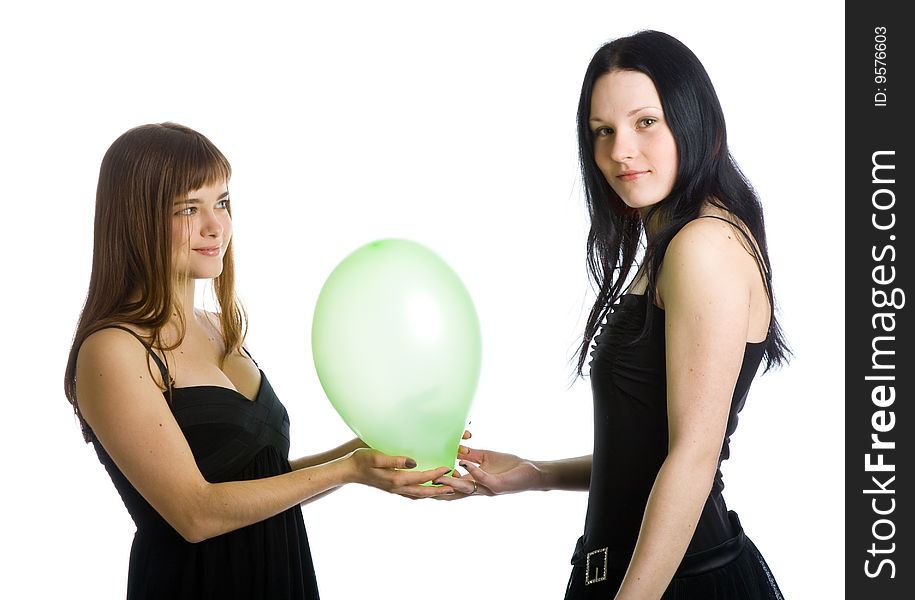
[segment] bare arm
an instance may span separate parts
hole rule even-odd
[[[460,463],[468,472],[469,476],[461,478],[445,477],[440,478],[435,482],[447,484],[462,495],[447,498],[454,499],[469,495],[496,495],[537,490],[541,491],[556,490],[587,491],[590,483],[591,463],[591,455],[551,461],[530,461],[511,454],[467,448],[461,445],[459,457]]]
[[[291,460],[290,464],[293,470],[296,470],[314,466],[329,462],[345,456],[358,449],[368,447],[359,437],[354,439],[328,451],[314,455],[307,456]]]
[[[750,288],[746,255],[711,220],[700,220],[687,225],[670,243],[660,275],[658,289],[665,308],[669,450],[650,493],[634,553],[616,600],[658,599],[667,587],[685,553],[712,485],[725,432],[732,395],[743,359],[749,322]]]
[[[539,461],[535,462],[544,474],[542,490],[588,491],[590,484],[592,460],[591,455],[577,457],[551,461]]]
[[[200,473],[187,442],[167,405],[159,387],[149,376],[145,351],[129,333],[107,328],[94,334],[83,343],[77,362],[77,392],[81,413],[115,463],[141,495],[188,541],[196,542],[261,521],[340,485],[356,482],[405,495],[428,496],[448,493],[449,488],[423,487],[419,485],[448,471],[444,468],[420,473],[393,470],[410,466],[406,457],[388,457],[372,450],[358,449],[328,462],[306,467],[278,476],[255,480],[210,484]]]
[[[337,460],[346,456],[357,449],[369,447],[360,439],[356,438],[351,441],[325,452],[296,459],[290,460],[290,465],[293,470],[297,470],[316,466]],[[322,498],[337,490],[341,486],[336,486],[303,501],[303,504]]]

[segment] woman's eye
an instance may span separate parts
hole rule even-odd
[[[220,200],[217,204],[217,208],[223,209],[227,209],[229,205],[229,199],[222,199],[224,200]]]
[[[613,132],[610,128],[606,127],[600,127],[594,131],[594,135],[598,137],[604,137],[609,135]]]
[[[190,216],[196,213],[197,209],[196,207],[188,207],[186,208],[181,210],[176,213],[176,216]]]
[[[649,127],[658,121],[657,120],[657,119],[649,117],[648,117],[641,119],[639,123],[640,127],[645,128]]]

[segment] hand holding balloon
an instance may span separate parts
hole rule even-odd
[[[543,477],[542,471],[535,463],[511,454],[487,450],[467,448],[465,452],[459,455],[460,465],[469,471],[467,476],[450,478],[440,477],[434,483],[446,484],[454,489],[458,494],[445,499],[456,499],[473,495],[484,495],[493,496],[537,489],[542,485]]]
[[[468,470],[468,474],[462,475],[456,470],[451,477],[440,477],[432,482],[439,484],[448,485],[454,492],[436,497],[441,500],[452,500],[477,495],[491,496],[543,488],[543,473],[538,464],[511,454],[471,448],[461,445],[457,457],[460,462],[460,466]],[[466,429],[461,439],[470,439],[473,435]]]
[[[390,492],[413,498],[421,498],[434,497],[453,493],[452,489],[446,485],[436,487],[421,485],[442,477],[451,469],[447,467],[424,471],[404,471],[400,469],[413,469],[417,464],[410,458],[399,456],[389,456],[372,449],[360,448],[345,457],[351,472],[349,480]]]
[[[320,292],[313,320],[312,341],[314,363],[324,391],[347,425],[370,446],[387,454],[413,457],[421,470],[452,466],[478,381],[481,359],[480,326],[472,301],[457,275],[440,257],[416,242],[391,239],[369,243],[349,255],[334,269]]]

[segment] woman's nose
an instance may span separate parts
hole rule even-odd
[[[635,142],[630,135],[621,132],[614,137],[610,151],[610,158],[616,162],[626,162],[634,158],[637,153]]]
[[[220,237],[223,232],[223,227],[216,215],[211,213],[207,214],[201,227],[201,234],[205,237]]]

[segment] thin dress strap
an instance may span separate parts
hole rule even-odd
[[[174,386],[174,381],[169,374],[167,368],[163,362],[146,341],[134,331],[126,327],[119,325],[110,325],[103,328],[103,329],[114,328],[126,331],[135,337],[146,349],[148,353],[159,368],[163,384],[170,387]]]
[[[255,365],[259,368],[259,366],[256,361],[247,349],[243,346],[241,346],[241,350],[250,358]]]

